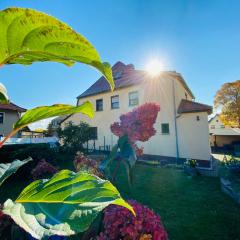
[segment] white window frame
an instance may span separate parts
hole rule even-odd
[[[130,107],[139,105],[139,92],[137,91],[131,91],[133,92],[129,92],[128,96],[129,100],[129,105]],[[132,98],[129,97],[133,94],[137,94],[137,98],[130,99]],[[131,104],[131,101],[136,101],[136,103],[135,104]]]
[[[113,95],[115,96],[111,96],[111,107],[112,110],[117,109],[121,108],[120,107],[120,100],[119,95]],[[112,100],[115,98],[118,98],[118,102],[113,102]],[[118,103],[118,107],[113,107],[113,105],[114,103]]]

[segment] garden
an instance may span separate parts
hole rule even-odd
[[[240,233],[240,207],[221,192],[219,179],[185,174],[181,166],[170,166],[160,167],[136,162],[138,158],[143,152],[143,148],[138,147],[138,142],[147,142],[155,133],[154,124],[160,111],[160,106],[154,103],[146,103],[121,116],[119,120],[111,125],[111,132],[118,137],[118,141],[109,154],[98,159],[84,152],[84,145],[90,134],[88,125],[82,122],[78,127],[71,124],[59,132],[62,142],[61,146],[52,147],[46,144],[12,145],[5,145],[6,140],[31,123],[44,119],[57,116],[63,116],[76,113],[82,113],[90,117],[94,117],[93,107],[90,102],[86,102],[79,106],[60,104],[49,106],[42,106],[29,110],[15,123],[13,131],[0,143],[0,202],[1,206],[0,215],[0,239],[6,240],[37,239],[85,239],[112,240],[117,239],[132,240],[201,239],[239,239]],[[0,65],[20,64],[27,65],[37,62],[53,61],[70,66],[77,62],[89,65],[98,70],[106,79],[113,92],[114,84],[111,67],[108,63],[102,62],[97,51],[85,38],[57,19],[31,9],[10,8],[0,12]],[[5,87],[0,85],[0,102],[5,105],[10,101]]]

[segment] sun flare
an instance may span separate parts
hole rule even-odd
[[[159,75],[163,70],[163,64],[157,59],[152,59],[146,66],[146,71],[153,77],[155,77]]]

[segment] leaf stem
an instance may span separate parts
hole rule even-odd
[[[3,139],[0,143],[0,148],[2,148],[5,142],[14,135],[21,129],[19,128],[18,128],[14,130]]]

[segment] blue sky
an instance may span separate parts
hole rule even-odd
[[[195,0],[190,1],[142,0],[90,0],[86,1],[78,0],[0,0],[0,9],[13,6],[33,8],[56,17],[65,22],[88,39],[98,50],[103,60],[113,64],[119,60],[128,63],[132,63],[139,69],[144,68],[149,59],[156,57],[163,61],[166,70],[175,70],[181,73],[196,97],[197,101],[212,105],[214,94],[224,82],[240,79],[240,69],[239,65],[240,55],[240,2],[232,0]],[[56,103],[76,103],[76,97],[101,76],[94,69],[78,64],[70,68],[56,63],[36,63],[29,67],[19,66],[6,66],[0,69],[0,82],[4,83],[8,90],[11,100],[22,107],[30,108],[40,105],[48,105]]]

